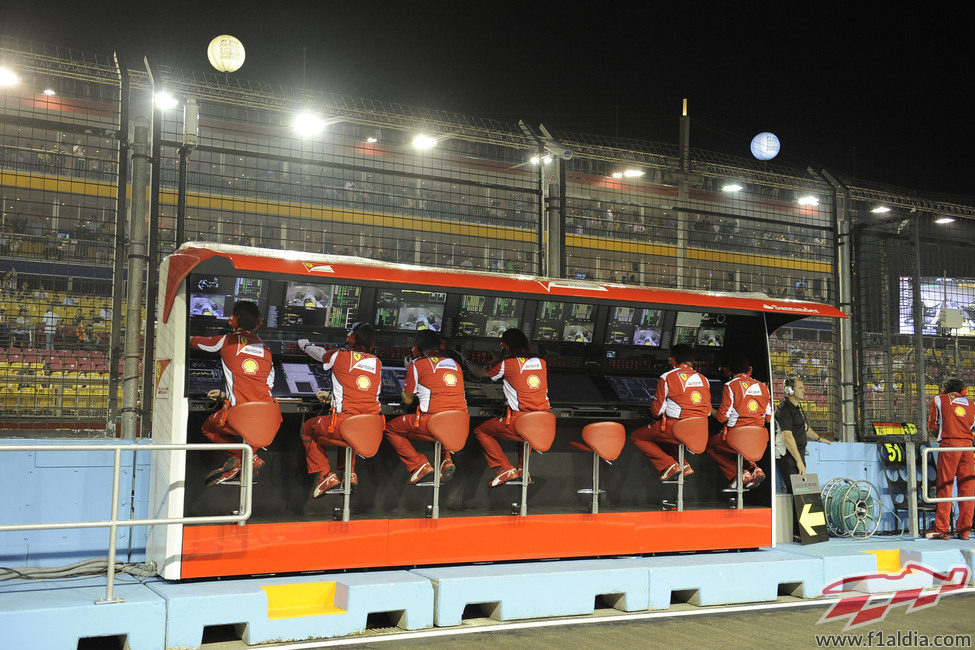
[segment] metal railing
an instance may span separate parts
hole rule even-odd
[[[927,503],[955,502],[964,501],[975,501],[975,496],[937,497],[929,497],[927,490],[929,486],[927,481],[928,471],[928,455],[936,453],[966,452],[971,453],[975,452],[975,447],[971,446],[967,447],[929,447],[922,450],[922,476],[924,479],[922,482],[922,500]]]
[[[253,470],[253,452],[250,446],[242,443],[224,444],[205,443],[191,444],[127,444],[90,445],[0,445],[0,452],[73,451],[114,451],[111,516],[109,520],[26,524],[0,524],[0,533],[17,531],[91,528],[108,527],[110,531],[106,594],[105,598],[94,602],[99,604],[123,602],[123,599],[114,595],[115,563],[118,527],[163,525],[191,523],[195,524],[236,523],[242,526],[250,517],[252,508]],[[236,514],[228,515],[190,517],[133,519],[119,520],[118,515],[122,451],[199,451],[203,450],[240,450],[242,454],[239,509]]]

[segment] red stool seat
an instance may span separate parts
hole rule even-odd
[[[385,421],[382,415],[354,415],[338,423],[338,433],[356,453],[365,458],[370,458],[378,452],[383,436]]]
[[[672,431],[674,436],[690,451],[695,454],[699,454],[704,452],[706,448],[708,439],[708,421],[706,417],[699,416],[683,419],[672,423]]]
[[[769,440],[769,435],[766,427],[750,426],[728,428],[725,439],[729,446],[744,458],[755,463],[763,457]]]
[[[280,427],[282,421],[281,410],[276,402],[247,402],[234,405],[228,411],[226,422],[249,444],[255,447],[265,447],[273,441]]]
[[[435,438],[448,450],[453,453],[459,451],[465,446],[469,432],[470,418],[468,411],[455,410],[436,413],[431,415],[427,422],[427,428],[430,434]]]
[[[556,417],[551,412],[545,411],[523,413],[514,420],[514,426],[516,433],[526,441],[532,449],[541,452],[548,451],[554,440],[556,428]]]
[[[577,450],[596,454],[602,459],[608,462],[616,460],[624,447],[626,434],[625,429],[622,424],[614,422],[598,422],[587,425],[582,432],[583,442],[576,441],[570,442],[570,447]]]

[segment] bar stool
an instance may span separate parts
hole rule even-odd
[[[591,512],[594,514],[598,513],[599,480],[599,460],[601,459],[610,464],[618,458],[624,446],[626,433],[624,426],[620,422],[594,422],[585,426],[582,431],[582,442],[576,441],[570,442],[570,448],[581,451],[593,453],[593,481],[591,490],[584,488],[576,491],[580,494],[592,492],[592,501]]]
[[[428,433],[435,438],[434,447],[434,480],[430,482],[420,482],[417,486],[433,486],[433,501],[432,506],[427,506],[433,519],[439,518],[439,493],[441,485],[442,472],[440,459],[442,446],[452,453],[460,451],[465,446],[469,432],[470,420],[468,411],[453,410],[436,413],[431,415],[426,424]]]
[[[678,512],[683,511],[683,498],[684,476],[683,469],[685,462],[685,448],[694,454],[699,454],[705,451],[708,439],[708,418],[701,416],[696,416],[672,422],[672,433],[679,442],[678,449],[678,466],[680,470],[677,475],[676,483],[678,487],[676,506]]]
[[[338,423],[337,430],[345,442],[345,468],[342,490],[328,490],[329,494],[343,493],[342,522],[348,522],[350,518],[351,472],[353,451],[364,458],[370,458],[378,452],[383,436],[385,421],[382,415],[354,415]]]
[[[263,448],[267,446],[274,440],[282,422],[280,407],[276,402],[243,402],[230,407],[225,415],[225,424],[241,436],[242,440],[253,447]],[[245,480],[252,480],[253,464],[247,466],[241,465],[241,480],[227,481],[222,485],[240,485]]]
[[[514,420],[515,433],[523,440],[523,460],[521,484],[522,490],[521,501],[518,508],[520,516],[527,517],[527,487],[530,480],[529,467],[529,460],[532,449],[541,453],[549,450],[554,440],[556,425],[556,417],[549,411],[525,412]],[[518,481],[511,481],[507,484],[519,485]]]
[[[725,435],[725,441],[731,448],[737,452],[737,509],[743,509],[743,458],[755,463],[763,457],[768,444],[769,436],[767,428],[758,426],[742,426],[727,429]]]

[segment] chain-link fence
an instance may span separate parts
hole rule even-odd
[[[778,330],[770,341],[773,380],[798,374],[807,383],[807,411],[817,431],[839,432],[843,390],[856,388],[859,423],[914,413],[910,385],[917,385],[914,335],[904,331],[902,288],[912,281],[911,245],[901,220],[869,212],[882,201],[905,213],[971,216],[965,202],[924,200],[896,188],[837,185],[829,176],[679,147],[555,132],[554,137],[573,157],[546,157],[529,129],[492,120],[243,81],[233,77],[160,68],[148,75],[87,54],[3,39],[0,63],[18,74],[18,83],[0,89],[0,270],[4,275],[0,319],[1,426],[20,429],[42,428],[114,430],[119,351],[125,311],[122,260],[126,202],[118,202],[119,188],[133,181],[126,170],[129,123],[150,125],[154,99],[165,100],[157,133],[158,212],[138,216],[150,226],[150,268],[184,241],[210,241],[459,268],[535,273],[692,290],[745,292],[847,305],[840,287],[845,276],[843,223],[860,223],[855,233],[856,369],[843,384],[840,325],[809,319]],[[927,319],[969,307],[966,278],[975,277],[963,252],[945,254],[943,230],[923,226],[922,300],[927,305],[940,289],[943,308]],[[943,329],[922,334],[931,386],[948,372],[974,379],[964,325],[945,337]],[[546,257],[547,237],[562,245],[559,264]],[[972,237],[959,221],[957,235]]]

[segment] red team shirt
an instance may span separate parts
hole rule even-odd
[[[454,360],[448,357],[438,357],[434,356],[417,359],[411,363],[407,371],[404,392],[418,395],[419,407],[421,413],[435,413],[453,410],[467,410],[462,370]]]
[[[955,394],[940,394],[933,399],[930,408],[928,422],[928,429],[938,431],[938,440],[952,438],[971,441],[973,437],[972,428],[975,423],[975,404],[966,397]]]
[[[733,428],[737,426],[762,426],[770,421],[772,414],[770,393],[768,387],[763,383],[751,378],[746,372],[736,376],[725,384],[722,397],[722,401],[716,416],[719,422],[726,423],[729,428]]]
[[[270,351],[256,335],[246,330],[223,335],[210,337],[191,337],[189,341],[192,348],[208,352],[220,352],[225,380],[226,392],[231,407],[237,403],[258,402],[272,402],[271,389],[274,383],[274,370]]]
[[[682,419],[698,416],[708,416],[711,411],[710,388],[707,379],[687,364],[683,364],[663,374],[657,382],[656,393],[651,406],[652,414],[657,417],[662,416],[675,419]]]
[[[495,381],[503,378],[503,389],[509,408],[513,411],[549,411],[550,407],[547,393],[547,372],[545,360],[535,357],[515,357],[506,359],[491,366],[487,371],[489,377]]]
[[[381,363],[376,356],[362,351],[339,348],[327,351],[319,346],[308,345],[303,349],[307,354],[322,362],[325,369],[332,371],[332,406],[337,413],[358,414],[377,414],[381,413],[378,398],[381,388]]]

